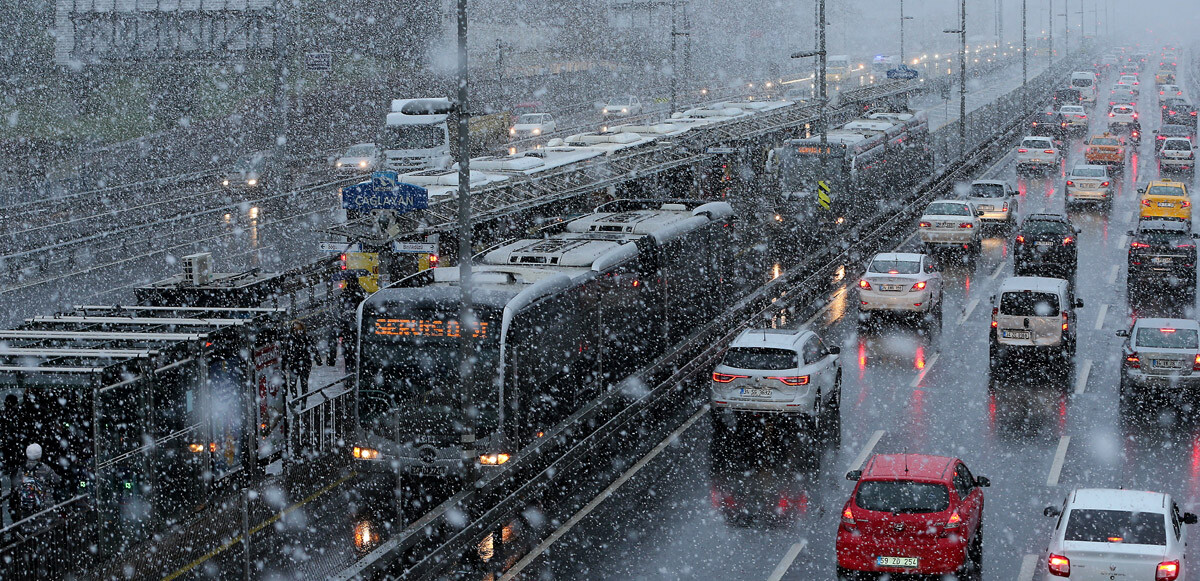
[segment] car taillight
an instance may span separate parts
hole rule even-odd
[[[871,290],[871,285],[868,281],[864,279],[860,279],[859,283],[858,284],[861,289],[866,290]]]
[[[1022,235],[1018,235],[1016,238],[1017,243],[1021,244],[1025,243],[1025,237]]]
[[[1108,187],[1110,184],[1109,180],[1104,182],[1102,182],[1101,186],[1104,187]]]
[[[1180,569],[1180,564],[1178,560],[1160,562],[1157,566],[1155,580],[1158,581],[1173,581],[1178,578]]]
[[[744,375],[724,374],[726,373],[713,372],[712,377],[713,381],[720,383],[727,383],[731,382],[736,379],[741,378],[745,378],[749,376]]]
[[[1028,151],[1027,149],[1023,148],[1019,148],[1018,151],[1018,153],[1027,153]]]
[[[841,520],[842,524],[849,526],[853,525],[855,521],[853,513],[851,509],[848,507],[843,511]]]
[[[1171,115],[1176,115],[1176,111],[1172,110],[1170,110],[1169,113]]]
[[[931,223],[929,222],[919,222],[919,227],[923,228],[927,228],[931,227]]]
[[[1131,243],[1131,248],[1148,248],[1150,244],[1135,241]]]
[[[998,326],[997,318],[998,312],[998,308],[993,306],[992,312],[992,316],[991,327],[996,329]]]
[[[1140,358],[1137,352],[1132,352],[1128,355],[1127,355],[1124,361],[1124,366],[1127,367],[1136,369],[1140,368]]]
[[[1149,207],[1151,206],[1151,202],[1148,200],[1142,200],[1142,202],[1141,202],[1143,206]]]
[[[1200,371],[1200,354],[1197,354],[1194,360],[1193,369],[1193,371]]]
[[[1115,114],[1111,112],[1109,113],[1109,117],[1115,117]]]
[[[1055,150],[1051,149],[1048,149],[1044,150],[1044,153],[1050,154],[1054,154],[1055,152]]]
[[[968,223],[964,222],[965,223],[960,223],[959,227],[962,229],[969,228],[973,228],[974,225],[972,223]]]
[[[1067,186],[1074,186],[1074,184],[1072,180],[1067,180],[1066,183]]]
[[[924,281],[919,281],[912,286],[910,290],[915,291],[923,290],[927,287],[927,283]]]
[[[959,514],[955,510],[949,518],[946,523],[944,528],[948,529],[957,528],[962,525],[962,520]]]
[[[1063,331],[1067,331],[1069,325],[1068,320],[1068,316],[1066,312],[1062,312],[1062,324],[1061,326]]]
[[[1068,577],[1070,576],[1070,563],[1068,558],[1062,555],[1050,554],[1048,558],[1048,568],[1050,573],[1055,576]]]
[[[769,377],[769,379],[775,379],[789,386],[798,386],[807,385],[809,382],[809,376],[805,375],[806,376],[785,376]]]
[[[1181,202],[1183,208],[1187,208],[1191,205],[1190,201],[1186,201],[1186,200]]]
[[[1074,238],[1070,236],[1068,236],[1063,239],[1063,243],[1064,245],[1068,245],[1074,242]]]

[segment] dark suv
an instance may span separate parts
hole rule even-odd
[[[1051,276],[1073,281],[1077,266],[1077,237],[1079,230],[1073,226],[1065,214],[1049,213],[1035,213],[1027,216],[1018,229],[1014,239],[1014,275],[1019,276]]]
[[[1068,138],[1069,128],[1069,123],[1065,116],[1055,109],[1047,107],[1042,114],[1036,116],[1032,119],[1029,135],[1036,136],[1050,137],[1056,141],[1062,141]]]
[[[1132,239],[1128,253],[1128,285],[1131,295],[1153,291],[1163,285],[1195,293],[1197,279],[1195,238],[1186,222],[1173,220],[1144,220],[1139,222],[1137,230],[1128,233]]]
[[[1162,110],[1162,124],[1177,124],[1195,128],[1197,123],[1197,112],[1195,107],[1184,99],[1170,99],[1164,102]]]

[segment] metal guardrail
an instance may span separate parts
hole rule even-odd
[[[354,565],[329,579],[345,580],[371,577],[389,568],[401,555],[430,542],[431,531],[454,531],[409,566],[399,576],[404,579],[431,579],[453,563],[458,555],[474,548],[487,533],[514,519],[540,494],[563,488],[558,483],[573,482],[574,468],[601,450],[610,439],[622,432],[638,434],[636,421],[657,406],[679,399],[694,402],[699,394],[678,388],[697,372],[708,372],[728,341],[765,314],[808,299],[825,289],[837,268],[851,264],[861,266],[862,261],[883,246],[902,239],[928,201],[947,192],[997,153],[997,148],[1022,135],[1026,118],[1037,107],[992,126],[1003,128],[973,144],[969,153],[953,165],[947,167],[917,188],[902,210],[879,218],[864,231],[846,237],[856,243],[835,253],[828,244],[798,267],[774,279],[628,381],[653,387],[647,394],[630,401],[626,394],[643,390],[612,389],[558,425],[546,437],[518,453],[499,473],[492,475],[473,489],[463,490],[405,528]],[[543,464],[529,480],[515,484],[515,489],[481,511],[477,505],[508,485],[527,462]],[[1054,81],[1070,71],[1070,62],[1044,73],[1035,96],[1048,97]],[[626,403],[592,431],[572,440],[572,432]],[[462,526],[452,527],[447,515],[480,514]],[[981,113],[977,119],[990,120],[991,114]],[[547,464],[542,457],[549,454],[556,457]]]
[[[91,505],[89,495],[79,495],[0,529],[0,578],[9,581],[28,581],[58,577],[67,571],[76,569],[90,560],[90,552],[80,550],[94,541],[87,531],[97,531],[96,514]],[[0,497],[0,502],[7,502],[8,497]]]

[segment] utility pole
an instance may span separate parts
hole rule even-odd
[[[476,441],[477,415],[474,397],[473,371],[475,352],[473,339],[474,317],[472,310],[471,275],[471,263],[473,250],[470,187],[470,149],[468,93],[467,28],[467,0],[457,0],[458,84],[457,98],[458,154],[458,256],[460,281],[459,338],[459,371],[460,403],[463,416],[460,436],[464,479],[468,487],[473,486],[478,474],[476,467],[477,456]]]
[[[907,62],[905,56],[905,20],[913,20],[913,17],[904,15],[904,0],[900,0],[900,63],[907,66]]]
[[[1028,112],[1027,91],[1028,73],[1027,28],[1027,0],[1022,0],[1021,26],[1022,76],[1022,91],[1023,109]]]
[[[1048,43],[1049,47],[1048,52],[1048,69],[1053,63],[1053,55],[1054,51],[1053,44],[1053,0],[1049,0],[1047,14],[1048,12],[1048,20],[1049,24],[1048,29]]]
[[[826,24],[825,13],[825,0],[817,0],[817,49],[812,51],[804,51],[793,53],[790,58],[802,58],[817,57],[818,63],[818,70],[816,87],[820,109],[819,120],[819,134],[821,154],[822,173],[821,180],[829,179],[827,163],[828,155],[828,131],[827,108],[828,103],[827,86]]]
[[[960,86],[959,92],[960,100],[960,114],[958,124],[960,155],[965,149],[966,93],[966,61],[967,57],[966,44],[966,0],[961,0],[960,7],[960,25],[959,29],[947,29],[943,31],[946,33],[960,35]]]
[[[677,65],[677,36],[691,37],[689,32],[679,32],[677,28],[676,8],[680,0],[673,0],[669,3],[671,10],[671,41],[670,45],[671,57],[671,84],[670,113],[676,112],[677,108],[677,78],[678,74]]]

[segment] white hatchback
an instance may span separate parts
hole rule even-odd
[[[1057,519],[1047,550],[1044,581],[1056,581],[1065,578],[1075,581],[1109,581],[1115,579],[1128,580],[1185,581],[1187,577],[1185,551],[1188,537],[1185,525],[1196,524],[1197,515],[1182,512],[1170,495],[1156,492],[1119,489],[1076,489],[1068,495],[1061,507],[1047,506],[1043,514]]]

